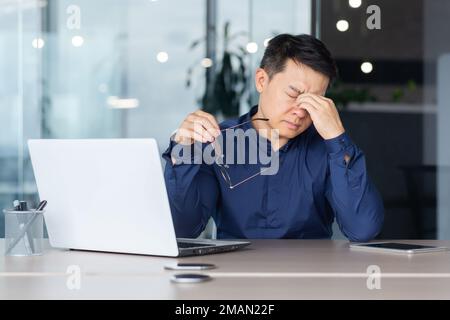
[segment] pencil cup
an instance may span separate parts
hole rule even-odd
[[[10,256],[30,256],[41,255],[43,251],[43,211],[30,210],[24,211],[16,211],[12,209],[5,209],[3,210],[5,217],[5,255]]]

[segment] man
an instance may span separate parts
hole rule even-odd
[[[384,212],[382,201],[367,172],[364,154],[351,140],[345,130],[333,101],[324,97],[329,84],[337,74],[335,63],[324,44],[313,36],[281,34],[275,37],[269,42],[260,65],[255,74],[255,84],[259,95],[259,104],[238,119],[226,121],[219,126],[215,118],[211,115],[199,110],[187,116],[174,136],[168,149],[163,156],[167,161],[165,177],[177,237],[197,237],[204,229],[210,217],[214,218],[217,228],[217,238],[330,238],[332,234],[332,224],[335,218],[342,232],[350,241],[367,241],[375,237],[382,227]],[[239,128],[243,130],[253,130],[268,141],[268,150],[278,157],[279,166],[275,174],[258,173],[258,164],[235,164],[227,165],[194,161],[181,163],[174,151],[175,147],[181,147],[184,153],[194,149],[194,143],[203,146],[214,145],[216,138]],[[243,148],[250,152],[251,145],[247,142]],[[225,155],[231,151],[224,149]]]

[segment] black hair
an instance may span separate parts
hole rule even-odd
[[[276,74],[284,71],[288,59],[292,59],[294,62],[303,64],[320,73],[328,77],[330,85],[337,76],[337,69],[336,64],[329,51],[326,47],[323,42],[310,35],[304,34],[298,35],[284,34],[280,34],[270,40],[264,54],[260,65],[268,74],[270,80]]]

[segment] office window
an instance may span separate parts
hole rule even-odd
[[[203,106],[198,101],[205,89],[207,37],[215,59],[212,63],[219,67],[222,56],[223,28],[228,21],[232,33],[240,33],[233,42],[234,49],[245,48],[248,82],[247,96],[243,98],[237,114],[246,112],[255,99],[251,76],[262,55],[265,40],[278,32],[310,33],[310,0],[257,1],[171,0],[29,0],[0,2],[0,123],[2,127],[0,138],[0,204],[2,208],[11,206],[13,200],[18,198],[37,203],[37,191],[25,141],[31,138],[156,138],[161,152],[167,147],[170,135],[180,124],[185,115]],[[206,32],[207,14],[216,34],[213,46]],[[192,86],[186,87],[188,69],[193,67]],[[255,52],[246,50],[251,41],[259,47]],[[4,232],[3,215],[0,220],[0,237]],[[202,40],[194,49],[190,49],[191,44],[198,39]],[[218,118],[227,117],[219,112]]]
[[[10,206],[16,197],[37,203],[37,193],[26,144],[28,138],[156,138],[161,152],[167,147],[168,138],[188,113],[205,106],[201,100],[210,78],[221,65],[224,49],[224,27],[229,25],[230,49],[242,56],[245,65],[246,89],[238,106],[233,109],[213,109],[219,119],[245,113],[257,100],[252,76],[260,61],[267,40],[279,33],[312,33],[324,41],[336,58],[340,73],[338,81],[328,93],[339,107],[344,124],[353,139],[365,152],[370,175],[382,194],[386,209],[385,225],[380,238],[450,238],[449,200],[450,180],[450,148],[447,141],[450,116],[448,102],[450,44],[443,37],[449,26],[450,5],[445,0],[423,1],[378,0],[374,1],[268,0],[188,0],[95,0],[9,0],[0,3],[0,172],[0,204],[2,208]],[[0,220],[0,235],[3,235],[3,216]]]

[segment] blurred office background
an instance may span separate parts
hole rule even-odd
[[[201,107],[223,119],[245,113],[257,100],[252,77],[269,39],[279,33],[310,33],[323,40],[335,56],[340,72],[339,80],[328,94],[338,105],[345,126],[353,139],[366,153],[370,174],[382,194],[386,209],[385,225],[379,238],[431,238],[450,239],[450,46],[446,32],[450,29],[450,2],[443,0],[377,0],[165,0],[0,0],[0,208],[10,207],[14,199],[24,199],[37,204],[38,198],[26,143],[29,138],[157,138],[161,153],[167,146],[169,137],[187,114]],[[226,72],[232,72],[235,92],[226,92],[220,85]],[[370,29],[366,21],[379,18],[381,29]],[[3,215],[0,219],[0,237],[4,232]],[[234,93],[239,95],[239,104],[230,98]],[[336,231],[335,238],[343,237]]]

